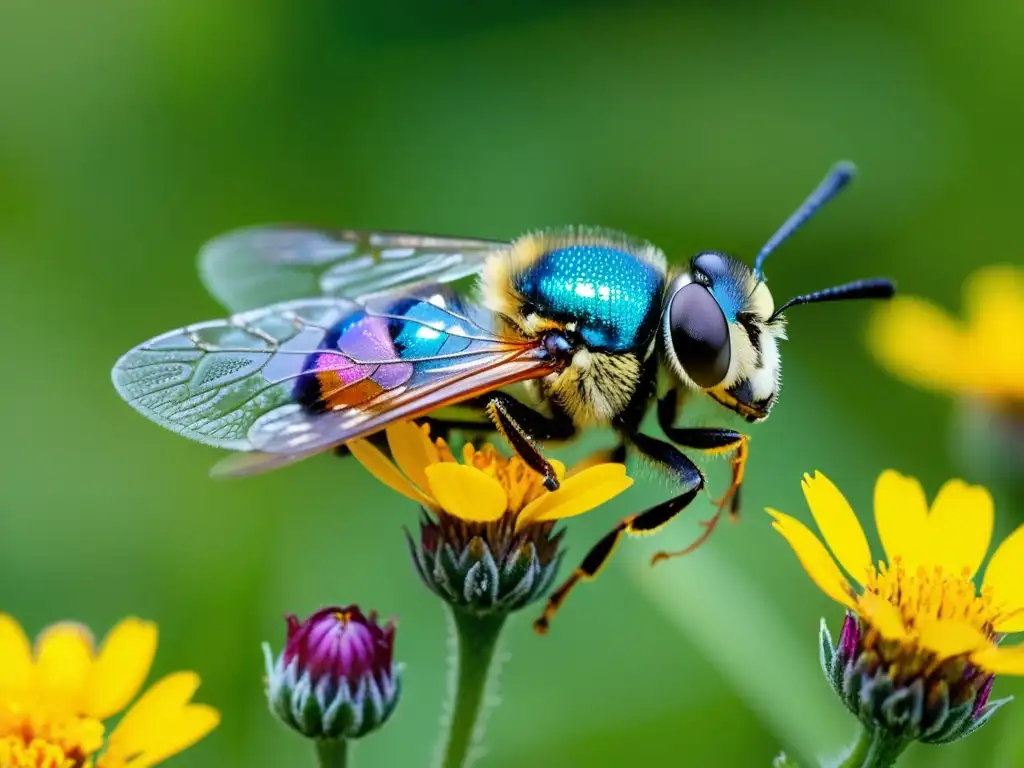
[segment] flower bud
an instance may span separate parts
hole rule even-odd
[[[905,658],[895,659],[896,646],[873,638],[874,633],[855,614],[847,613],[838,645],[834,646],[829,631],[823,620],[819,636],[821,665],[830,685],[848,709],[869,729],[879,729],[891,738],[903,742],[919,741],[932,744],[948,743],[968,736],[984,724],[1009,698],[989,702],[993,677],[961,657],[914,669],[909,667]]]
[[[380,727],[391,715],[399,698],[401,667],[393,662],[395,625],[389,621],[383,628],[378,624],[376,612],[364,617],[358,606],[324,608],[300,624],[295,616],[287,616],[287,639],[284,651],[274,660],[269,644],[264,644],[267,673],[267,694],[272,712],[288,725],[308,737],[320,739],[358,738]]]
[[[429,589],[451,605],[476,615],[505,614],[523,608],[543,596],[551,585],[563,556],[558,546],[562,534],[551,531],[551,525],[536,526],[526,534],[515,535],[511,526],[481,526],[479,531],[456,520],[442,512],[435,519],[425,515],[421,521],[419,541],[406,534],[415,567],[423,582]]]

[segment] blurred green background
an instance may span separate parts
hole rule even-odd
[[[281,0],[1,0],[0,5],[0,310],[6,327],[0,460],[0,606],[34,631],[67,616],[102,631],[127,613],[155,619],[162,630],[156,673],[194,667],[205,678],[199,697],[224,711],[223,726],[198,747],[171,761],[176,766],[312,766],[308,746],[271,720],[262,698],[261,640],[282,645],[286,610],[306,614],[325,603],[356,602],[399,617],[398,656],[407,662],[405,697],[392,724],[357,747],[359,766],[428,766],[447,677],[445,612],[414,577],[400,531],[416,513],[350,463],[325,456],[261,478],[217,483],[206,476],[219,453],[156,428],[118,399],[108,379],[112,362],[127,348],[168,328],[221,315],[196,278],[193,255],[204,239],[238,225],[282,220],[500,237],[547,225],[593,222],[655,240],[675,261],[712,247],[750,258],[836,159],[852,158],[862,170],[855,187],[773,257],[768,270],[777,298],[876,273],[957,309],[961,280],[977,265],[1020,258],[1024,113],[1012,106],[1024,85],[1024,27],[1019,2],[888,2],[827,9],[807,0],[654,3]],[[524,614],[507,631],[501,707],[490,716],[484,766],[767,765],[780,747],[804,756],[836,753],[855,729],[817,670],[818,617],[837,630],[842,612],[816,591],[761,510],[767,503],[810,520],[798,486],[802,472],[821,468],[843,489],[866,520],[877,473],[888,466],[920,477],[931,494],[958,469],[947,452],[952,403],[896,383],[873,365],[862,344],[868,306],[857,303],[795,310],[785,351],[784,392],[770,422],[755,428],[743,524],[723,527],[702,552],[651,570],[650,551],[690,541],[711,505],[702,500],[659,538],[626,542],[599,581],[576,592],[546,638],[535,637]],[[907,766],[1024,765],[1024,710],[1017,704],[968,741],[950,748],[912,747]],[[623,513],[665,496],[665,484],[638,468],[642,480],[628,495],[569,527],[571,561]],[[1022,517],[997,490],[998,534]],[[693,420],[728,425],[720,409],[702,409]],[[727,470],[713,467],[713,491],[725,486]],[[997,696],[1024,689],[1000,679]]]

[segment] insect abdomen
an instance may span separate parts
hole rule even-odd
[[[471,329],[460,328],[459,323],[445,308],[451,298],[439,294],[428,299],[421,297],[404,297],[376,303],[345,317],[327,331],[317,351],[309,356],[295,386],[295,399],[307,409],[316,412],[358,405],[401,386],[415,386],[434,370],[450,365],[449,356],[462,352],[471,344],[470,338],[456,333],[468,334]]]

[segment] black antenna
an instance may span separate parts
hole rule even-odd
[[[860,280],[834,287],[823,289],[815,292],[794,297],[787,301],[774,312],[767,322],[772,322],[786,309],[793,306],[804,304],[853,299],[889,299],[895,294],[895,286],[890,280],[883,278],[873,278]]]
[[[754,262],[753,275],[759,281],[764,281],[763,268],[764,261],[774,250],[779,245],[810,219],[819,208],[830,200],[850,182],[856,173],[855,165],[847,161],[842,161],[834,165],[827,176],[761,249]]]

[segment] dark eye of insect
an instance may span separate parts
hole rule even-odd
[[[672,345],[677,358],[687,375],[700,387],[707,388],[715,386],[724,379],[729,368],[731,351],[728,323],[720,306],[707,287],[699,283],[690,283],[676,292],[671,300],[669,310],[669,329]]]

